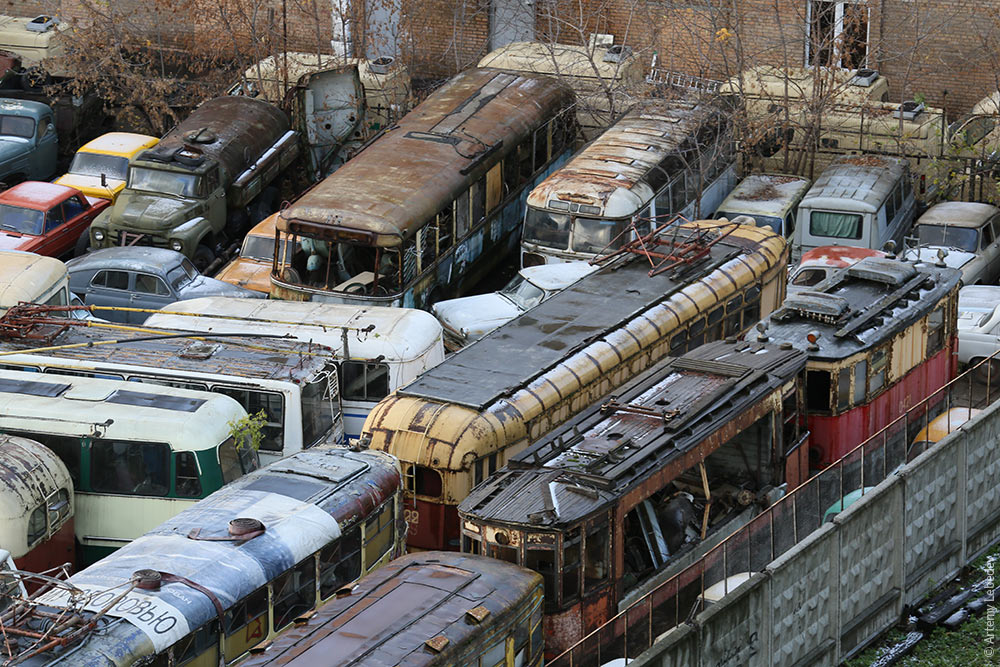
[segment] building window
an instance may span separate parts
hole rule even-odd
[[[840,67],[850,69],[862,67],[866,63],[869,35],[869,11],[867,5],[861,3],[839,2],[828,0],[810,0],[808,7],[808,22],[809,38],[807,42],[806,65]]]

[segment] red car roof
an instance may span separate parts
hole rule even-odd
[[[8,204],[38,210],[47,210],[56,204],[68,198],[74,194],[81,194],[77,189],[53,183],[37,181],[26,181],[10,188],[0,194],[0,203]]]

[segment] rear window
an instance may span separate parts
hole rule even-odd
[[[843,239],[860,239],[862,235],[862,215],[858,214],[820,211],[814,211],[810,213],[809,228],[810,235],[823,237]]]

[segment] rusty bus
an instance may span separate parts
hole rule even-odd
[[[284,299],[328,301],[361,305],[428,307],[440,299],[462,294],[492,269],[517,243],[526,193],[566,157],[576,137],[571,92],[555,80],[542,76],[475,69],[460,73],[342,167],[277,216],[276,239],[291,237],[292,257],[274,255],[271,296]]]
[[[915,264],[871,256],[838,271],[820,283],[789,296],[781,307],[759,326],[757,339],[790,344],[808,353],[806,409],[810,431],[810,467],[826,467],[947,384],[957,373],[957,307],[960,270]]]
[[[634,228],[638,217],[651,222],[677,213],[689,218],[709,218],[736,183],[733,142],[729,124],[720,109],[711,104],[678,101],[645,103],[632,110],[529,193],[521,248],[521,266],[589,259],[609,248],[616,249],[629,241],[652,230]]]
[[[84,667],[123,667],[134,664],[223,666],[238,662],[252,646],[269,641],[334,597],[338,590],[401,555],[403,530],[400,512],[400,478],[397,463],[385,454],[324,447],[301,452],[228,485],[104,559],[63,582],[49,582],[51,590],[35,597],[14,620],[6,614],[0,624],[4,636],[23,640],[5,642],[0,658],[16,656],[19,664],[34,666],[56,662]],[[69,616],[78,620],[67,624],[52,620]],[[47,642],[34,643],[40,632],[46,632]]]
[[[663,361],[610,398],[602,399],[512,459],[506,467],[475,488],[460,506],[463,551],[494,557],[538,571],[545,578],[545,653],[555,656],[616,615],[620,605],[627,604],[705,552],[781,495],[785,488],[798,486],[808,475],[804,453],[808,432],[799,428],[806,354],[793,348],[729,341],[706,344],[683,356]]]
[[[781,304],[784,296],[788,252],[784,240],[769,229],[718,221],[668,225],[662,236],[645,238],[646,247],[666,243],[669,271],[650,271],[646,256],[617,256],[607,265],[450,357],[376,405],[365,422],[360,442],[396,455],[402,463],[408,503],[409,547],[427,549],[457,549],[459,536],[457,506],[470,490],[523,448],[667,355],[678,355],[705,342],[739,334]]]
[[[0,434],[0,525],[4,526],[0,534],[0,545],[16,560],[20,567],[39,572],[53,569],[68,563],[72,568],[75,564],[73,522],[73,484],[67,467],[50,449],[30,439]]]
[[[355,587],[343,589],[336,599],[318,610],[316,614],[249,658],[245,667],[318,667],[374,665],[511,667],[536,667],[542,664],[542,580],[535,572],[485,557],[442,552],[429,552],[404,556],[359,581]]]

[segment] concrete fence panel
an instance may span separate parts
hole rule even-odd
[[[833,524],[825,524],[793,548],[767,566],[770,577],[770,640],[772,665],[776,667],[797,667],[801,665],[835,665],[837,650],[837,600],[839,580],[839,537]]]
[[[698,665],[699,658],[700,636],[696,628],[690,625],[682,624],[672,629],[660,636],[655,644],[629,663],[629,667],[694,667]]]
[[[901,520],[903,504],[903,483],[899,477],[892,475],[840,514],[834,520],[839,536],[840,586],[839,602],[840,648],[841,655],[846,655],[875,636],[898,619],[901,609],[900,600],[903,582],[903,528]]]
[[[1000,538],[1000,417],[993,413],[987,418],[977,419],[952,437],[961,437],[965,440],[967,467],[967,514],[966,525],[967,559],[973,559],[987,549]]]
[[[766,667],[770,665],[770,656],[766,644],[769,631],[767,624],[768,619],[769,583],[766,575],[758,573],[720,601],[710,606],[696,617],[695,622],[701,629],[701,667]]]
[[[960,523],[964,523],[964,491],[960,494],[960,485],[964,476],[965,462],[959,451],[961,444],[961,438],[946,438],[899,471],[904,483],[904,507],[901,519],[904,527],[904,603],[913,603],[920,599],[962,565],[962,537]]]

